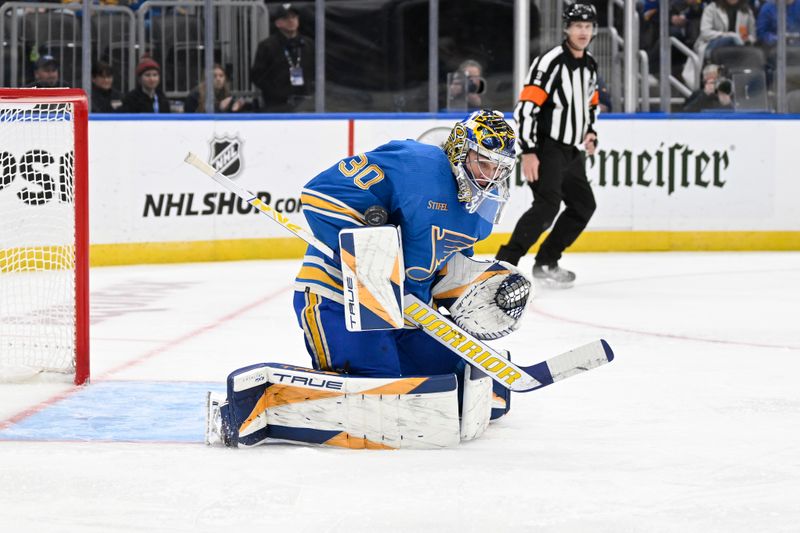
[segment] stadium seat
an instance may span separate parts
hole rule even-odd
[[[786,51],[787,61],[787,65],[792,66],[800,66],[800,46],[787,46]]]
[[[711,53],[711,63],[722,65],[731,73],[747,70],[763,70],[766,64],[764,53],[760,48],[749,46],[728,46],[714,49]]]
[[[795,90],[790,92],[787,96],[788,106],[788,112],[795,114],[800,114],[800,90]]]
[[[793,90],[800,89],[800,47],[787,47],[786,58],[786,74],[787,90],[791,91]]]
[[[35,11],[23,14],[22,39],[29,43],[38,44],[50,41],[74,42],[81,43],[81,28],[80,21],[74,11],[59,9],[40,12]]]
[[[98,11],[93,14],[91,23],[92,31],[92,57],[111,64],[114,75],[113,87],[124,93],[133,88],[136,82],[131,77],[131,65],[135,65],[137,58],[136,51],[138,47],[135,20],[123,11]]]
[[[199,41],[177,42],[167,51],[162,67],[162,82],[165,92],[169,95],[183,96],[203,80],[205,60],[205,47],[203,42]],[[216,41],[213,56],[214,63],[222,63],[221,50],[221,43]]]
[[[162,87],[169,96],[182,97],[197,83],[202,62],[198,63],[197,59],[198,55],[202,56],[204,19],[200,15],[180,14],[163,11],[157,14],[153,13],[150,19],[149,29],[146,33],[146,42],[139,43],[143,51],[149,53],[162,66]]]
[[[764,70],[757,70],[753,71],[748,69],[740,72],[734,72],[731,77],[733,86],[734,96],[734,106],[736,111],[769,111],[766,78]]]
[[[109,42],[119,42],[126,41],[132,33],[135,39],[136,32],[135,27],[135,19],[133,19],[126,13],[118,11],[111,11],[107,12],[94,12],[91,19],[92,37],[92,41]]]
[[[177,43],[184,43],[202,41],[204,34],[204,19],[198,15],[167,13],[152,17],[150,27],[149,35],[150,39],[157,47],[162,46],[168,50]]]

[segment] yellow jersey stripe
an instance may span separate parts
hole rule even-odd
[[[366,223],[361,213],[352,208],[345,206],[345,207],[337,205],[329,201],[304,193],[301,196],[301,201],[303,205],[308,205],[325,211],[329,211],[335,213],[347,215],[362,224]]]

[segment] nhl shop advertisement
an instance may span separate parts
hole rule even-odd
[[[295,224],[306,225],[299,200],[302,186],[319,172],[351,154],[362,153],[393,139],[422,139],[432,142],[444,137],[455,119],[358,119],[234,120],[90,121],[90,206],[92,244],[117,244],[291,238],[282,227],[267,220],[252,207],[183,161],[191,151]],[[789,142],[798,135],[793,121],[747,120],[676,120],[601,119],[598,125],[599,146],[595,155],[586,158],[586,169],[599,206],[586,231],[799,231],[800,221],[794,214],[792,200],[800,195]],[[494,233],[510,233],[516,220],[530,205],[533,194],[518,172],[512,177],[511,196],[504,217]]]

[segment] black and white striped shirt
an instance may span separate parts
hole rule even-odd
[[[588,132],[594,133],[593,126],[598,112],[597,107],[599,95],[597,91],[597,62],[587,51],[581,59],[573,57],[565,42],[536,58],[531,65],[526,82],[515,109],[514,114],[518,126],[520,145],[523,153],[533,153],[543,137],[549,137],[561,143],[574,146],[581,144]]]

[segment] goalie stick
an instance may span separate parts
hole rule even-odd
[[[602,339],[550,358],[537,364],[525,367],[513,363],[499,352],[464,330],[411,293],[405,293],[404,319],[417,326],[434,339],[471,364],[479,368],[504,387],[515,392],[529,392],[602,365],[613,360],[614,354],[607,342]],[[291,222],[248,190],[238,185],[191,152],[185,157],[185,162],[195,167],[285,228],[332,259],[338,259],[335,251],[319,240],[305,228]]]

